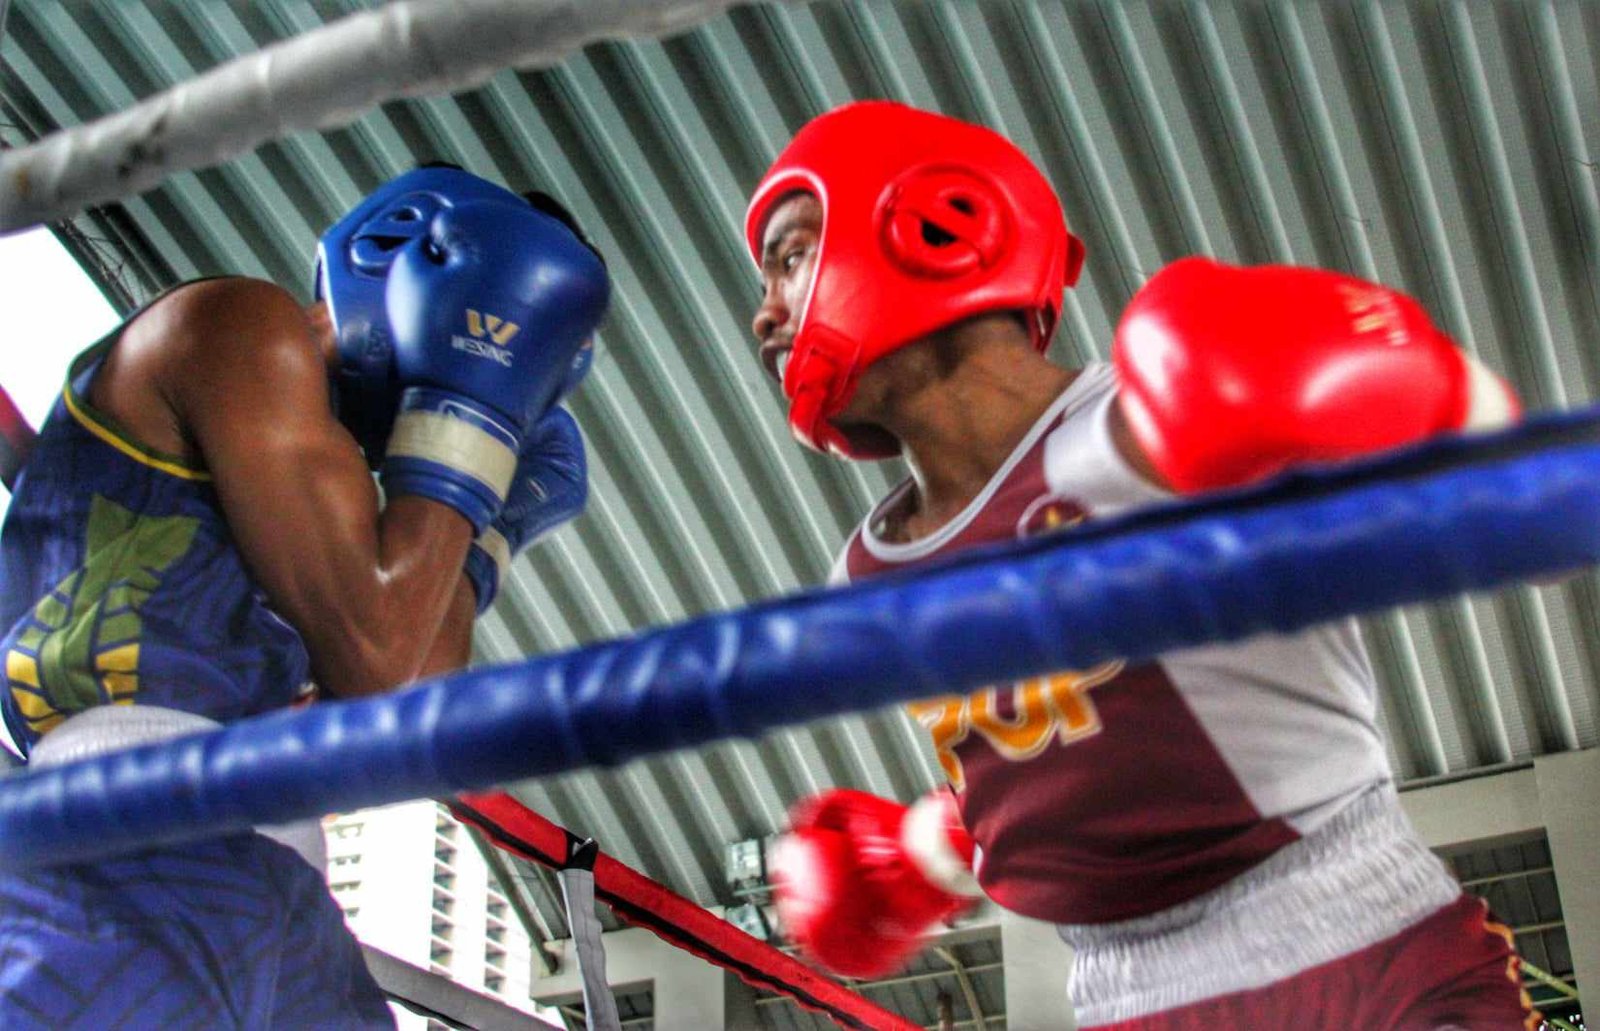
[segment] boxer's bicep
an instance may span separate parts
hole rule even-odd
[[[380,516],[378,493],[356,444],[332,414],[326,367],[298,306],[285,296],[280,303],[265,297],[246,324],[216,326],[215,346],[181,374],[179,414],[203,455],[242,557],[274,606],[304,638],[318,682],[335,694],[364,694],[388,689],[414,676],[427,654],[459,580],[471,528],[452,510],[420,499],[400,498]]]

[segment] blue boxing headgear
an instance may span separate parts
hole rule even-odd
[[[327,303],[338,346],[339,364],[333,391],[339,418],[361,446],[372,469],[380,466],[395,417],[401,390],[395,378],[388,292],[389,274],[397,258],[415,247],[431,257],[443,246],[434,222],[441,213],[465,206],[503,206],[508,209],[506,223],[515,225],[532,217],[559,224],[593,251],[566,210],[544,194],[521,195],[456,167],[436,164],[407,172],[377,189],[323,234],[318,244],[315,297]],[[578,353],[549,354],[550,362],[571,363],[565,374],[547,377],[561,386],[550,404],[579,383],[589,367],[592,351],[587,341]],[[451,247],[471,243],[454,238]]]

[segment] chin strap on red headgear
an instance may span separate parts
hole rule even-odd
[[[794,436],[813,448],[860,460],[893,457],[900,449],[888,434],[848,435],[831,421],[850,400],[862,371],[880,358],[937,330],[985,311],[1025,311],[1035,347],[1044,350],[1059,319],[1064,289],[1077,281],[1084,255],[1083,244],[1068,231],[1057,196],[1044,176],[1015,145],[986,128],[890,102],[872,101],[846,105],[810,121],[779,156],[755,192],[746,217],[746,242],[759,266],[765,224],[778,204],[798,191],[815,195],[822,206],[822,227],[809,297],[783,379]]]

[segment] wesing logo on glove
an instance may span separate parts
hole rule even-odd
[[[493,315],[473,309],[466,309],[466,319],[469,336],[453,335],[451,347],[477,357],[492,360],[505,367],[511,367],[512,357],[507,345],[520,329],[518,325]]]

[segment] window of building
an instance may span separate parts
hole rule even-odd
[[[502,925],[496,925],[491,923],[486,926],[485,934],[487,939],[492,942],[499,944],[503,944],[506,936],[506,928]]]
[[[343,914],[348,919],[352,919],[356,917],[360,911],[358,906],[349,906],[343,908]]]
[[[334,827],[333,832],[335,838],[343,840],[361,837],[364,825],[361,823],[351,823],[349,824],[341,824]]]
[[[430,944],[430,962],[437,965],[449,966],[454,951],[448,943],[433,940]]]
[[[335,856],[330,858],[330,865],[334,867],[345,867],[359,864],[362,856],[358,855],[347,855]]]
[[[489,917],[498,920],[505,920],[507,909],[507,903],[502,899],[497,899],[491,896],[486,908],[486,912]]]
[[[503,967],[506,954],[505,950],[492,944],[487,944],[485,950],[485,963],[497,967]]]
[[[437,866],[434,873],[433,882],[436,888],[442,889],[446,891],[453,891],[455,882],[455,874],[448,870]]]
[[[484,982],[485,988],[490,991],[497,993],[503,993],[505,981],[505,977],[499,974],[490,973],[485,975]]]
[[[432,906],[433,910],[446,916],[453,916],[454,899],[441,890],[435,890],[433,894]]]
[[[359,888],[361,883],[359,879],[355,880],[348,880],[333,882],[330,886],[331,890],[336,894],[349,891],[353,891]]]

